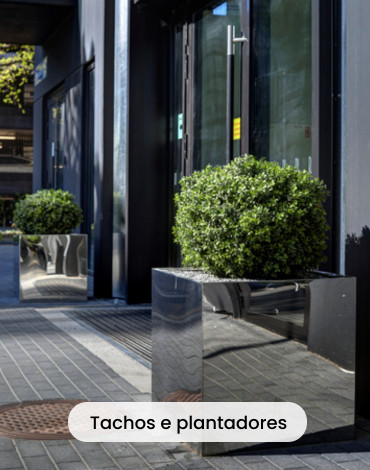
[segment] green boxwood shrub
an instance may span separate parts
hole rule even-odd
[[[14,214],[14,222],[18,229],[25,234],[67,234],[82,222],[82,212],[78,205],[74,202],[74,195],[66,191],[50,189],[44,189],[28,196],[16,203]]]
[[[245,156],[234,159],[230,164],[220,167],[207,167],[203,170],[180,180],[181,192],[175,195],[175,203],[177,209],[173,231],[176,242],[181,245],[184,265],[202,269],[206,272],[224,277],[268,279],[300,277],[304,271],[316,269],[320,263],[325,260],[323,253],[326,247],[326,233],[329,228],[326,222],[326,215],[323,204],[328,196],[328,192],[323,182],[317,178],[313,178],[307,171],[301,171],[289,166],[282,168],[276,163],[256,159],[252,156]]]

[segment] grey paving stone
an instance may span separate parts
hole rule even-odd
[[[44,457],[40,456],[41,457],[28,457],[24,459],[25,463],[27,467],[27,470],[55,470],[55,467],[48,457]]]
[[[162,464],[164,463],[155,464],[152,466],[156,469],[161,470],[161,469],[166,470],[183,470],[183,467],[181,467],[176,463],[175,463],[171,462],[173,463]]]
[[[137,455],[135,451],[129,445],[122,443],[104,443],[100,444],[107,450],[107,452],[115,458],[124,457],[135,456]]]
[[[5,451],[14,451],[14,446],[12,440],[4,438],[0,438],[0,452]]]
[[[95,469],[101,469],[106,468],[112,466],[113,462],[111,458],[107,454],[100,446],[100,445],[96,443],[94,448],[90,450],[86,451],[85,449],[78,449],[82,456],[89,466]]]
[[[19,400],[14,394],[10,393],[5,393],[5,392],[0,394],[0,405],[3,405],[18,402]]]
[[[355,460],[362,460],[368,463],[370,463],[370,451],[368,452],[354,452],[350,454],[354,461]]]
[[[341,463],[341,468],[343,468],[347,470],[369,470],[370,468],[370,464],[367,463],[363,461],[357,460],[356,461],[346,462]]]
[[[39,441],[16,440],[15,443],[20,453],[23,458],[27,457],[44,456],[46,455],[45,450]]]
[[[280,468],[287,469],[295,468],[301,464],[291,455],[266,455],[265,458],[268,461],[272,463]]]
[[[102,386],[105,392],[117,392],[119,389],[119,387],[114,383],[107,380]],[[124,393],[122,390],[121,393]],[[79,384],[80,386],[80,381]]]
[[[80,458],[73,448],[68,444],[63,444],[65,445],[55,446],[49,447],[48,450],[50,454],[57,464],[58,463],[76,462],[80,461]]]
[[[246,454],[244,455],[237,455],[236,458],[239,461],[243,463],[248,465],[251,463],[261,463],[266,462],[265,457],[259,454]]]
[[[141,402],[151,402],[151,394],[143,393],[137,393],[135,394],[131,394],[131,399],[132,397],[134,401]]]
[[[72,441],[64,440],[51,440],[49,441],[44,441],[44,445],[45,444],[47,448],[55,446],[62,446],[66,444],[67,443],[75,443],[79,441],[71,440]]]
[[[341,467],[337,464],[334,462],[330,461],[323,457],[319,455],[318,456],[314,455],[310,455],[301,457],[303,456],[296,457],[298,461],[311,467],[311,468],[323,470],[338,470],[343,467]]]
[[[258,462],[253,462],[246,464],[246,468],[249,470],[274,470],[279,467],[277,467],[270,463],[265,460],[264,461]]]
[[[115,459],[122,469],[127,470],[143,470],[149,468],[150,468],[146,463],[137,456],[129,456],[131,457],[119,458]]]
[[[224,457],[218,456],[220,457],[210,457],[206,458],[206,461],[210,463],[217,468],[221,470],[245,470],[246,468],[243,464],[239,462],[235,459],[231,457]]]
[[[179,462],[179,465],[183,465],[186,470],[214,470],[215,467],[207,463],[207,462],[203,460],[198,461],[188,460],[190,461],[182,462],[184,461]]]
[[[134,447],[139,450],[141,455],[151,464],[153,463],[166,462],[171,462],[174,460],[167,454],[169,453],[164,452],[159,446],[148,443],[147,445],[140,447],[139,447],[134,444]]]
[[[110,400],[115,401],[128,401],[126,400],[130,397],[124,392],[119,390],[117,390],[113,392],[108,392],[106,395],[108,396]]]
[[[91,401],[121,401],[120,399],[110,400],[107,396],[107,395],[100,393],[86,393],[87,398]]]
[[[137,389],[123,378],[119,377],[115,377],[117,378],[114,378],[115,383],[116,383],[129,393],[134,393],[138,391]]]
[[[94,451],[98,446],[99,448],[99,444],[91,442],[84,442],[76,440],[74,440],[73,442],[72,440],[73,447],[77,448],[78,451],[82,453],[86,453]],[[61,444],[65,443],[65,441],[59,441]]]
[[[30,391],[21,391],[17,393],[17,401],[27,401],[31,400],[31,401],[40,399],[39,398],[39,396],[36,392]]]
[[[328,459],[338,463],[356,460],[356,457],[352,454],[345,452],[337,452],[335,453],[325,454],[325,457]]]
[[[15,450],[11,451],[0,451],[0,469],[3,470],[11,470],[21,468],[23,468],[22,464],[20,460],[15,451]]]
[[[83,462],[76,462],[70,463],[62,463],[58,465],[58,470],[85,470],[89,469],[90,470]]]
[[[299,466],[301,467],[297,467],[289,468],[289,470],[313,470],[310,467],[306,466],[302,467],[304,466]],[[284,468],[283,470],[285,470]]]
[[[58,399],[62,398],[61,394],[57,391],[53,390],[49,391],[38,391],[39,396],[40,394],[40,399]]]

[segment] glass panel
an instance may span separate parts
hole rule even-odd
[[[230,0],[203,10],[196,19],[195,28],[194,69],[194,129],[193,152],[193,170],[200,170],[208,164],[216,165],[226,163],[226,87],[227,76],[226,72],[227,50],[227,25],[234,25],[236,29],[236,35],[240,37],[240,0]],[[235,60],[234,111],[235,109],[234,119],[240,118],[240,55],[236,55]],[[240,138],[235,134],[233,155],[240,155]],[[240,54],[238,45],[236,54]]]
[[[173,163],[174,185],[174,192],[179,191],[179,181],[182,176],[182,146],[185,121],[184,123],[183,102],[184,97],[183,80],[183,52],[184,48],[183,43],[183,25],[176,27],[175,31],[174,44],[175,53],[174,56],[174,89],[173,116],[171,122],[171,128]]]
[[[94,175],[95,171],[94,146],[94,101],[95,79],[95,69],[92,65],[87,72],[87,123],[86,148],[86,168],[87,172],[86,177],[87,181],[86,196],[86,226],[88,237],[88,268],[93,271],[94,263],[94,212],[95,208],[94,195]]]
[[[47,187],[59,188],[63,188],[64,149],[65,119],[65,98],[64,91],[63,91],[56,94],[48,100],[48,124],[47,155],[47,173],[45,177]]]
[[[112,254],[113,262],[113,291],[112,293],[114,297],[125,297],[124,285],[125,247],[126,214],[125,210],[126,198],[126,179],[127,145],[128,89],[128,55],[129,47],[128,34],[129,36],[128,25],[130,16],[129,12],[130,4],[129,0],[115,0],[115,49],[114,72],[114,151],[113,198],[113,250]]]
[[[171,124],[171,144],[173,183],[171,196],[170,219],[171,227],[174,223],[174,216],[175,210],[173,202],[173,194],[180,190],[180,186],[179,182],[183,174],[183,140],[185,133],[185,114],[184,110],[185,90],[185,86],[183,74],[184,48],[184,41],[187,34],[187,26],[179,25],[175,27],[174,36],[174,76],[173,74],[174,85],[173,106]],[[170,256],[171,264],[177,266],[181,266],[181,256],[180,247],[172,241],[170,251]]]
[[[254,0],[253,35],[253,45],[252,92],[251,96],[252,108],[252,132],[251,153],[279,162],[283,167],[287,164],[311,171],[311,121],[312,91],[311,68],[311,0]]]

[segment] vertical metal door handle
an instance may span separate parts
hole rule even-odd
[[[231,161],[233,153],[233,126],[234,104],[234,67],[235,45],[237,43],[244,43],[249,41],[244,35],[237,38],[235,36],[235,26],[232,25],[228,25],[227,30],[227,79],[226,116],[226,162],[228,163]]]

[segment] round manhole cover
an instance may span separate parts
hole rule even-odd
[[[80,400],[43,400],[39,401],[32,401],[0,406],[0,436],[5,437],[40,440],[75,439],[70,433],[68,427],[68,420],[69,414],[73,407],[84,401]]]

